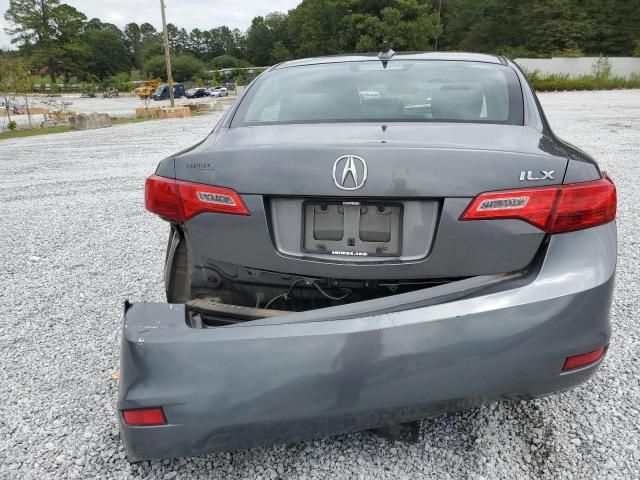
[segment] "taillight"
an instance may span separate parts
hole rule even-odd
[[[549,233],[557,233],[573,231],[605,224],[615,219],[617,201],[615,184],[606,176],[599,180],[583,183],[482,193],[475,198],[461,216],[459,220],[519,219],[527,222]]]
[[[124,423],[130,426],[153,426],[166,425],[167,422],[162,408],[145,408],[141,409],[137,409],[123,410],[122,412]]]
[[[214,186],[204,185],[153,175],[146,179],[145,190],[145,205],[146,209],[168,220],[179,222],[183,222],[203,212],[234,214],[239,215],[249,215],[249,212],[238,193],[231,189]]]

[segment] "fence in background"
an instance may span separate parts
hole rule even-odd
[[[60,92],[82,92],[87,91],[96,92],[96,86],[92,84],[70,84],[58,83],[53,86],[49,83],[34,83],[32,86],[34,92],[38,93],[55,91]]]
[[[524,70],[528,72],[538,71],[543,76],[552,74],[567,75],[572,78],[579,77],[583,75],[592,75],[594,72],[594,67],[600,57],[585,57],[571,58],[564,57],[560,58],[537,59],[529,58],[519,58],[514,61]],[[625,78],[629,78],[632,74],[640,74],[640,58],[632,57],[609,57],[608,61],[611,68],[611,75]]]

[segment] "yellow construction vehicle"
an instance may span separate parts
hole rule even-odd
[[[157,81],[142,81],[138,82],[134,82],[139,85],[134,89],[134,94],[140,98],[143,99],[150,97],[153,92],[159,87],[161,83]]]

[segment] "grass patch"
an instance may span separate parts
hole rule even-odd
[[[633,74],[628,78],[606,75],[585,75],[571,79],[568,75],[562,75],[552,74],[543,76],[537,71],[526,74],[528,78],[535,90],[540,92],[547,91],[557,91],[578,90],[582,91],[599,90],[628,89],[636,89],[640,88],[640,74]]]
[[[42,135],[62,133],[70,131],[69,126],[65,125],[60,126],[56,126],[41,128],[35,128],[18,130],[10,131],[0,132],[0,140],[28,137]]]
[[[52,134],[63,133],[71,131],[70,127],[67,125],[60,125],[41,128],[40,127],[36,127],[29,129],[22,129],[11,131],[0,132],[0,140],[4,140],[27,137]],[[112,125],[120,125],[145,122],[149,121],[160,120],[152,117],[145,118],[111,118]],[[191,116],[199,116],[208,114],[210,112],[194,112]]]
[[[144,117],[142,118],[112,118],[111,121],[112,125],[120,125],[134,123],[139,123],[148,121],[152,120],[156,120],[154,118]]]

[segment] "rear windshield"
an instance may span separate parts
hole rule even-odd
[[[236,126],[249,125],[328,122],[463,122],[523,125],[523,103],[521,87],[515,71],[507,66],[475,62],[422,60],[414,61],[398,60],[387,62],[386,66],[379,60],[323,64],[283,68],[268,73],[257,79],[240,106],[232,124]]]

